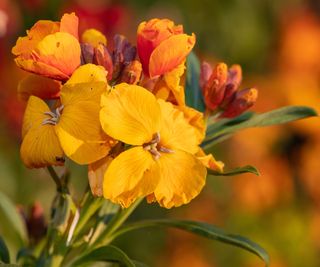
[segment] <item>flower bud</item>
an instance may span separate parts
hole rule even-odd
[[[27,219],[27,227],[29,235],[29,237],[36,241],[40,240],[45,234],[46,232],[46,225],[45,221],[43,208],[39,202],[35,202],[32,206],[29,215]]]
[[[248,88],[235,93],[234,97],[230,103],[226,106],[221,116],[220,117],[228,118],[232,118],[237,116],[241,114],[252,106],[256,102],[258,95],[258,90],[254,88]]]
[[[82,43],[80,44],[81,48],[81,65],[87,64],[89,63],[93,63],[94,51],[94,50],[93,46],[88,43]]]
[[[111,56],[107,48],[104,44],[99,44],[98,46],[94,48],[94,54],[93,63],[104,67],[108,73],[107,79],[110,80],[112,79],[113,75],[113,65]]]
[[[209,79],[205,85],[203,89],[204,99],[206,105],[208,109],[212,111],[216,109],[220,104],[223,101],[225,92],[225,86],[227,79],[228,72],[227,65],[223,63],[219,63],[213,70],[211,75]]]
[[[135,60],[126,65],[121,75],[121,82],[125,82],[129,84],[134,84],[134,85],[138,83],[140,79],[142,71],[142,67],[141,63],[137,60]]]
[[[213,70],[209,63],[205,62],[202,62],[200,72],[200,81],[199,79],[200,86],[202,89],[203,90],[206,84],[209,80]]]
[[[231,68],[229,68],[224,97],[223,101],[222,106],[224,106],[230,102],[233,97],[235,93],[238,89],[242,80],[242,73],[241,66],[239,65],[232,65]]]

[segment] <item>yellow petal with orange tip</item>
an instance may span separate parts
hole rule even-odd
[[[64,32],[68,33],[72,35],[78,40],[79,38],[78,34],[79,20],[75,14],[74,12],[69,14],[67,13],[62,16],[60,24],[60,32]]]
[[[81,66],[75,70],[70,78],[65,84],[89,83],[92,82],[103,82],[107,83],[106,75],[107,75],[106,71],[105,70],[102,66],[98,66],[93,64],[86,64]]]
[[[17,66],[26,71],[37,74],[54,79],[59,80],[66,80],[70,77],[55,67],[49,65],[45,63],[35,61],[30,59],[16,58],[14,62],[18,65]]]
[[[79,164],[88,164],[98,160],[107,155],[114,142],[102,130],[99,119],[100,103],[101,94],[106,90],[106,83],[102,82],[94,82],[92,83],[68,84],[63,86],[61,93],[61,102],[64,107],[58,123],[55,127],[58,136],[62,147],[66,155]]]
[[[27,101],[31,94],[32,95],[36,96],[42,99],[51,99],[58,98],[60,94],[61,84],[61,82],[44,77],[39,75],[30,74],[27,76],[19,82],[18,89],[18,96],[20,100]]]
[[[87,29],[87,30],[83,32],[82,37],[81,36],[82,43],[88,43],[94,47],[98,47],[99,44],[107,45],[107,40],[105,36],[99,31],[95,29]]]
[[[191,51],[195,44],[195,35],[190,36],[186,34],[177,34],[179,35],[174,35],[165,40],[155,48],[150,57],[149,68],[149,73],[150,77],[161,75],[171,71],[178,66],[185,60],[187,56]]]
[[[189,153],[179,150],[177,150],[171,153],[162,154],[160,159],[157,161],[160,174],[160,180],[154,192],[154,197],[149,195],[149,201],[153,201],[155,199],[162,207],[169,208],[180,206],[189,202],[199,194],[205,184],[206,176],[207,172],[205,167],[196,157]]]
[[[51,34],[45,37],[39,42],[37,46],[34,50],[32,56],[34,60],[54,67],[69,77],[80,64],[81,49],[78,40],[72,35],[67,33],[61,32],[56,32],[58,33]]]
[[[158,99],[158,102],[160,105],[162,116],[162,120],[160,134],[160,140],[161,145],[165,147],[174,151],[177,149],[185,151],[193,154],[198,151],[198,147],[199,141],[197,137],[196,131],[193,126],[191,126],[185,118],[183,112],[182,112],[171,104],[171,103],[163,101],[162,99]]]
[[[200,149],[196,156],[203,164],[203,165],[209,169],[222,173],[224,168],[224,164],[222,161],[218,161],[214,158],[212,154],[205,154],[205,152],[201,149]]]
[[[43,125],[42,122],[51,117],[43,113],[50,111],[45,102],[38,98],[33,96],[30,96],[25,113],[22,132],[23,140],[20,150],[20,154],[23,162],[28,168],[38,168],[53,165],[64,165],[64,154],[57,136],[54,129],[54,126],[49,124]]]
[[[141,145],[151,141],[155,133],[159,132],[161,115],[159,106],[154,95],[144,88],[139,86],[122,83],[123,84],[116,85],[114,89],[109,93],[104,93],[101,99],[101,104],[102,108],[100,112],[100,119],[102,127],[106,133],[110,136],[127,144],[136,145]]]
[[[134,147],[122,153],[111,162],[105,174],[103,184],[103,189],[104,197],[111,200],[111,201],[119,204],[123,207],[129,207],[137,198],[146,196],[152,193],[156,187],[159,181],[159,173],[151,171],[152,166],[154,166],[155,162],[150,153],[141,147]]]
[[[47,35],[55,33],[59,31],[59,24],[60,23],[47,20],[39,20],[39,21],[35,23],[33,27],[29,30],[27,32],[27,36],[21,37],[19,37],[17,41],[15,46],[12,49],[12,53],[17,56],[23,56],[25,59],[30,58],[31,51],[36,48],[36,47],[41,40]]]

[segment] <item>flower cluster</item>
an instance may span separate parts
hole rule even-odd
[[[66,157],[81,165],[88,165],[88,175],[92,193],[96,196],[102,196],[127,208],[138,198],[145,197],[150,202],[157,202],[162,206],[168,208],[179,206],[187,203],[199,194],[205,183],[208,168],[218,172],[223,172],[223,163],[216,160],[211,154],[206,155],[200,146],[205,137],[206,123],[203,113],[186,105],[184,82],[187,57],[195,45],[195,36],[184,33],[183,27],[167,19],[155,19],[139,24],[137,32],[137,46],[132,45],[124,36],[116,35],[112,45],[108,45],[109,40],[100,32],[94,29],[88,29],[79,37],[77,16],[73,13],[64,15],[60,22],[46,21],[39,21],[27,32],[27,36],[19,38],[12,50],[17,65],[24,70],[31,73],[19,83],[18,92],[21,99],[27,101],[23,124],[22,135],[21,156],[25,165],[30,168],[64,165]],[[241,69],[236,65],[228,70],[225,64],[219,64],[213,69],[209,67],[200,75],[204,99],[208,110],[223,110],[220,117],[233,117],[240,114],[255,102],[257,93],[255,89],[237,91],[241,78]]]

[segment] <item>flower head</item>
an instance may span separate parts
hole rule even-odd
[[[90,64],[82,66],[74,72],[72,77],[62,86],[60,100],[52,111],[45,102],[36,96],[30,96],[28,102],[24,117],[22,133],[23,139],[20,152],[23,161],[26,166],[30,168],[37,168],[52,165],[64,165],[64,154],[79,164],[87,164],[95,161],[107,155],[113,143],[112,139],[107,136],[102,130],[99,122],[100,100],[101,94],[107,90],[107,86],[104,68]]]
[[[27,36],[19,38],[15,46],[13,47],[12,52],[16,57],[15,61],[18,66],[24,70],[54,79],[65,81],[71,76],[73,72],[80,64],[81,49],[78,39],[78,18],[73,14],[66,14],[62,17],[61,22],[56,22],[44,20],[39,21],[27,32]]]
[[[195,36],[192,34],[191,36],[183,33],[183,29],[182,25],[174,25],[173,21],[166,19],[152,19],[146,22],[143,22],[139,25],[137,33],[137,46],[138,52],[142,65],[145,74],[150,77],[154,77],[171,71],[182,63],[195,45]]]
[[[205,183],[206,173],[206,168],[195,155],[199,150],[199,140],[194,129],[185,118],[183,113],[171,104],[160,99],[156,99],[154,95],[142,87],[123,83],[117,86],[109,93],[105,93],[102,97],[102,108],[100,114],[101,126],[107,134],[116,139],[133,147],[123,152],[112,161],[105,172],[103,186],[104,197],[123,206],[127,207],[139,197],[148,197],[148,201],[156,201],[162,206],[169,208],[187,203],[198,195]]]

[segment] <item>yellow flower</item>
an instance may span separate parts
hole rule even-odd
[[[38,97],[30,96],[28,102],[24,117],[22,133],[23,139],[21,147],[21,156],[24,163],[27,167],[32,168],[44,167],[50,165],[63,165],[64,161],[64,154],[79,164],[87,164],[95,161],[105,156],[109,152],[112,140],[102,131],[99,120],[100,102],[101,94],[107,90],[107,86],[104,68],[91,64],[87,64],[82,66],[74,72],[72,76],[66,84],[62,86],[59,105],[53,113],[46,103]]]
[[[199,150],[199,141],[194,129],[184,117],[183,113],[177,109],[171,104],[160,99],[156,99],[154,95],[142,87],[123,83],[118,85],[109,93],[104,93],[101,100],[102,108],[100,112],[100,118],[103,130],[110,136],[134,147],[123,152],[111,162],[104,175],[103,190],[104,197],[123,206],[127,207],[139,197],[147,197],[152,201],[157,201],[161,206],[169,208],[187,203],[197,196],[205,184],[206,174],[206,168],[195,155]]]

